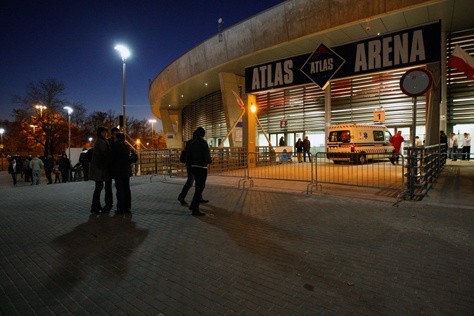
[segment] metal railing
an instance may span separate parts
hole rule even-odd
[[[404,189],[404,179],[403,175],[404,165],[404,160],[401,154],[398,158],[399,163],[391,163],[387,154],[373,154],[366,157],[369,159],[367,163],[362,164],[352,163],[358,161],[359,153],[345,153],[343,154],[331,153],[331,159],[327,159],[329,153],[321,152],[314,157],[315,166],[314,171],[315,172],[312,183],[318,185],[322,183],[385,189],[400,190]]]
[[[325,184],[332,184],[384,189],[400,191],[399,199],[418,199],[424,196],[439,176],[446,162],[446,154],[440,145],[421,147],[406,147],[407,156],[399,155],[398,159],[399,163],[391,162],[388,154],[373,154],[367,156],[368,162],[361,164],[353,163],[358,161],[358,153],[343,153],[340,158],[332,153],[329,160],[327,152],[317,152],[308,162],[298,163],[295,153],[277,153],[265,149],[250,153],[244,148],[211,148],[211,154],[213,162],[209,167],[209,176],[214,175],[239,178],[239,186],[245,187],[248,182],[252,186],[255,179],[294,181],[307,182],[307,192],[312,194],[313,188]],[[139,160],[137,164],[137,174],[143,175],[186,176],[186,166],[178,160],[182,149],[164,149],[162,150],[140,150],[139,155]]]
[[[405,176],[406,177],[407,187],[405,191],[400,195],[399,199],[416,199],[421,200],[432,187],[441,174],[442,170],[445,166],[447,157],[445,145],[438,145],[411,147],[404,147],[407,152],[407,160]]]

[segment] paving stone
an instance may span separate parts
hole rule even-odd
[[[176,199],[185,181],[181,177],[149,182],[149,177],[132,177],[132,216],[91,215],[89,211],[94,184],[90,181],[50,185],[10,187],[0,172],[0,314],[151,315],[242,315],[383,314],[472,314],[474,303],[473,213],[463,201],[462,206],[441,204],[442,199],[414,203],[402,202],[397,208],[389,195],[372,199],[326,194],[305,195],[305,186],[295,183],[277,190],[268,190],[262,186],[244,190],[238,189],[233,178],[223,179],[210,175],[204,194],[211,201],[201,207],[208,216],[196,218],[189,215],[189,210],[181,206]]]

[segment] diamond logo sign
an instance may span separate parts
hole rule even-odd
[[[325,89],[327,85],[332,78],[337,72],[345,62],[345,60],[332,50],[323,44],[321,44],[310,56],[300,70],[310,79],[315,83],[322,89]]]

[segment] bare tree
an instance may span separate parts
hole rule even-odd
[[[21,108],[14,111],[16,116],[28,138],[33,140],[35,144],[40,144],[43,148],[43,153],[45,156],[49,154],[54,154],[56,145],[67,142],[67,118],[63,117],[64,113],[63,106],[72,104],[65,99],[65,85],[61,82],[55,79],[47,79],[36,82],[28,83],[25,95],[21,96],[15,96],[12,101],[21,107]]]

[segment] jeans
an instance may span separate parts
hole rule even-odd
[[[33,171],[32,176],[33,180],[32,184],[39,185],[40,182],[41,170],[39,171]]]
[[[206,183],[208,168],[192,167],[192,172],[195,179],[195,192],[190,206],[190,210],[194,212],[199,211],[199,206],[200,202],[202,199],[202,193],[205,187],[205,181]]]
[[[187,174],[187,180],[183,187],[181,192],[178,197],[179,200],[184,200],[189,190],[192,186],[194,182],[194,178],[191,166],[187,164],[186,166]]]
[[[117,204],[117,212],[124,213],[122,212],[127,212],[131,210],[131,196],[130,183],[130,179],[131,178],[127,177],[125,178],[121,178],[115,179],[116,192]]]
[[[106,206],[111,208],[113,204],[113,200],[112,183],[112,179],[105,181],[105,204]]]
[[[95,187],[93,195],[91,210],[94,211],[98,211],[102,209],[100,199],[101,192],[104,187],[104,182],[102,181],[95,181]]]

